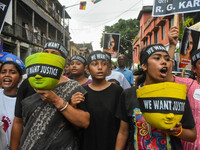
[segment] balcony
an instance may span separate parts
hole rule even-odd
[[[57,21],[60,23],[61,23],[61,18],[60,20],[61,16],[56,12],[55,8],[54,8],[49,4],[45,2],[47,1],[43,0],[35,0],[35,1],[41,8],[42,6],[42,10],[43,9],[52,17]]]
[[[27,26],[25,27],[19,25],[14,23],[12,26],[8,24],[5,24],[2,31],[2,34],[7,35],[13,37],[15,37],[25,42],[34,44],[39,46],[43,46],[46,43],[47,39],[44,34],[42,36],[38,31],[37,33],[34,29],[34,32],[30,30]]]
[[[42,0],[36,0],[34,1],[44,9],[46,9],[46,1]]]

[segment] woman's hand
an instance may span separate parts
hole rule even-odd
[[[179,121],[179,123],[177,123],[175,127],[171,128],[168,130],[165,131],[170,135],[175,135],[179,132],[181,127],[182,127],[182,125]]]
[[[84,101],[85,97],[84,96],[81,92],[76,92],[78,93],[73,94],[71,98],[71,102],[70,105],[76,108],[77,104],[79,104],[79,103]]]
[[[174,26],[172,27],[171,27],[168,33],[168,37],[170,45],[175,45],[175,47],[178,41],[178,37],[179,33],[178,27]]]
[[[37,93],[41,95],[39,96],[43,99],[42,100],[48,103],[56,104],[55,103],[61,98],[51,90],[36,90]]]

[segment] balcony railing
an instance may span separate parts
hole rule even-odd
[[[14,23],[12,26],[7,24],[5,25],[4,26],[2,32],[3,33],[18,37],[19,38],[23,40],[31,43],[38,44],[42,46],[46,43],[47,39],[44,34],[42,35],[38,32],[34,32],[29,29],[27,28],[29,27],[24,27]]]
[[[45,2],[47,1],[44,0],[35,0],[35,2],[39,5],[51,15],[54,19],[60,23],[61,23],[61,18],[60,20],[61,16],[55,11],[57,10],[53,9],[51,5]]]
[[[49,37],[45,37],[47,36],[43,33],[47,33],[45,31],[37,30],[37,28],[34,29],[34,31],[32,31],[32,27],[27,26],[29,25],[22,26],[18,24],[14,23],[13,24],[12,26],[6,23],[3,28],[2,33],[3,34],[8,34],[6,35],[11,36],[19,38],[19,39],[24,41],[27,42],[39,45],[39,46],[43,46],[48,40],[55,40],[61,43],[62,43],[62,34],[61,32],[57,33],[57,40],[56,38],[56,34],[49,34]]]
[[[38,4],[42,7],[44,8],[42,9],[46,9],[46,2],[43,0],[35,0],[37,4]]]

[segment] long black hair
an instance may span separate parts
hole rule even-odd
[[[138,66],[138,70],[133,73],[133,75],[137,76],[138,75],[137,79],[136,77],[135,85],[138,86],[142,84],[142,82],[143,84],[146,78],[146,74],[144,70],[143,72],[143,68],[142,70],[141,66]]]
[[[144,82],[146,78],[146,72],[142,69],[142,65],[138,65],[138,69],[132,73],[134,74],[132,75],[139,76],[136,78],[135,85],[138,86],[144,83]],[[145,59],[143,62],[143,64],[148,65],[147,62],[148,59]],[[140,56],[142,52],[141,50],[140,54]]]

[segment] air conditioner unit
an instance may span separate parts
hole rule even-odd
[[[7,33],[13,34],[13,28],[10,26],[4,26],[3,31],[5,31]]]

